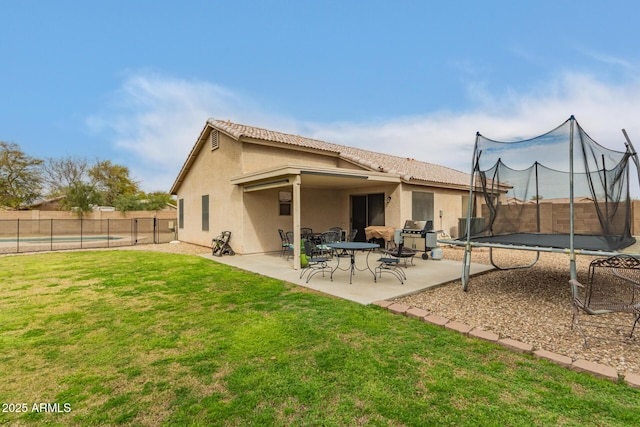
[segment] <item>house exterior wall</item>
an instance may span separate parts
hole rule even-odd
[[[283,190],[291,191],[291,187],[281,188],[244,193],[244,238],[243,254],[281,251],[279,236],[277,230],[291,231],[293,227],[293,216],[279,216],[279,203],[278,192]],[[342,205],[338,191],[321,189],[301,189],[301,227],[312,227],[316,232],[325,231],[336,225]]]
[[[337,167],[338,158],[302,151],[288,149],[266,145],[236,142],[236,144],[243,145],[242,164],[242,173],[246,173],[286,164],[302,164],[306,166],[333,167]]]
[[[434,194],[434,211],[433,226],[435,230],[443,230],[453,237],[459,236],[458,227],[458,221],[460,217],[466,217],[467,212],[462,212],[463,208],[463,197],[468,195],[468,190],[457,190],[408,184],[403,184],[401,192],[402,201],[401,204],[401,215],[397,224],[388,224],[392,226],[402,227],[405,220],[412,219],[412,194],[414,191],[419,192],[429,192]],[[442,218],[438,215],[441,210],[443,214]]]
[[[293,216],[279,216],[279,191],[292,191],[292,186],[244,193],[241,187],[229,184],[230,177],[287,164],[301,164],[312,167],[336,167],[340,164],[351,169],[362,169],[335,157],[271,146],[267,144],[258,144],[238,142],[220,132],[219,147],[213,151],[204,143],[178,191],[178,200],[184,200],[184,227],[178,229],[179,239],[186,242],[207,246],[211,245],[211,239],[224,230],[232,231],[230,244],[237,253],[244,254],[268,252],[281,250],[277,229],[293,230]],[[335,226],[349,229],[349,196],[344,190],[307,188],[303,186],[301,190],[301,225],[312,227],[316,230],[323,231]],[[209,231],[203,231],[201,225],[202,195],[209,195]]]
[[[242,213],[243,217],[242,247],[231,245],[237,252],[245,254],[281,251],[278,230],[289,231],[293,229],[293,216],[279,216],[279,191],[292,191],[292,186],[286,187],[244,193]],[[349,165],[351,169],[360,169],[335,157],[259,144],[235,142],[242,146],[242,174],[287,164],[299,164],[311,167],[336,167],[340,164]],[[348,199],[341,190],[308,188],[303,185],[301,189],[301,227],[310,227],[317,231],[325,231],[336,225],[348,230],[348,214],[344,214],[345,202],[348,207]]]
[[[243,241],[234,235],[241,235],[243,228],[242,189],[229,184],[230,177],[242,173],[242,145],[220,132],[219,137],[219,147],[213,151],[208,144],[204,143],[185,177],[178,191],[178,201],[182,200],[184,208],[183,217],[184,224],[182,228],[178,227],[178,238],[186,242],[210,247],[212,238],[224,230],[232,230],[231,246],[241,254],[243,250],[242,245],[234,246]],[[209,231],[202,231],[202,195],[209,195]]]

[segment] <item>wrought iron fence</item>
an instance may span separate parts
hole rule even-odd
[[[176,238],[176,221],[170,219],[148,218],[133,218],[131,219],[44,219],[28,220],[22,219],[0,220],[0,253],[14,253],[79,249],[106,248],[154,243],[167,243]]]

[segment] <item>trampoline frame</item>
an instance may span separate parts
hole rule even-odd
[[[569,243],[568,247],[562,248],[547,246],[535,246],[523,244],[510,244],[472,241],[471,234],[471,221],[474,197],[475,168],[478,155],[478,142],[481,135],[477,131],[471,165],[471,173],[469,191],[469,200],[466,225],[465,240],[445,239],[438,239],[439,243],[457,246],[464,246],[464,253],[461,278],[463,291],[468,291],[472,247],[488,247],[491,265],[500,270],[504,270],[530,268],[537,263],[541,252],[564,253],[569,255],[570,271],[570,280],[577,280],[576,261],[576,255],[604,256],[608,257],[625,253],[631,256],[640,257],[640,253],[631,253],[618,251],[609,251],[593,250],[575,247],[574,170],[573,158],[574,154],[574,133],[575,119],[573,114],[570,118],[569,158],[570,202],[570,222]],[[502,249],[537,251],[535,260],[531,264],[506,267],[500,267],[494,262],[493,248]],[[640,164],[637,153],[626,132],[622,129],[626,142],[626,149],[631,153],[630,157],[634,162],[638,176],[638,182],[640,182]]]

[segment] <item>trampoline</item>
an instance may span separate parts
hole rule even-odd
[[[462,219],[459,239],[442,239],[438,242],[465,247],[462,271],[462,286],[464,291],[468,289],[471,252],[473,247],[489,247],[492,266],[501,269],[524,268],[533,266],[539,258],[540,252],[568,253],[571,279],[576,279],[575,256],[580,254],[610,256],[618,254],[636,242],[631,233],[630,163],[634,164],[636,171],[633,179],[640,181],[640,166],[636,152],[625,131],[624,150],[615,150],[602,146],[592,139],[572,116],[554,130],[533,138],[516,140],[508,142],[492,140],[477,133],[474,147],[467,217]],[[494,262],[493,248],[537,251],[535,261],[527,265],[503,267]]]

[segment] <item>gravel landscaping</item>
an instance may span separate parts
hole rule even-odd
[[[573,309],[569,284],[569,260],[566,254],[541,253],[539,261],[534,267],[517,270],[496,270],[470,278],[468,292],[462,291],[461,281],[452,282],[444,286],[394,300],[399,303],[467,324],[472,327],[495,333],[502,338],[509,338],[532,345],[536,349],[542,349],[575,359],[582,359],[613,367],[621,374],[629,373],[640,374],[640,328],[636,328],[633,339],[627,338],[633,322],[630,314],[622,314],[598,316],[582,316],[585,331],[588,335],[588,348],[584,349],[582,336],[577,329],[571,330]],[[535,257],[535,251],[494,250],[494,259],[500,266],[529,264]],[[578,256],[577,261],[578,279],[586,281],[587,269],[592,257]],[[472,262],[490,264],[488,249],[475,249],[472,253]],[[443,247],[444,259],[461,260],[464,252],[462,248]],[[604,323],[603,327],[596,327],[594,322]]]

